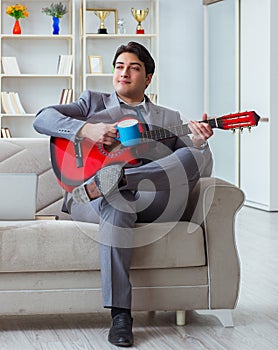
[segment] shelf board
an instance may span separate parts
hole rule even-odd
[[[86,78],[95,77],[113,77],[113,73],[96,73],[92,74],[86,74]]]
[[[38,2],[38,0],[25,0],[27,1],[23,1],[29,3],[30,1],[30,3],[34,2]],[[1,2],[5,3],[9,3],[10,5],[11,1],[7,0],[1,0]],[[65,2],[69,2],[71,0],[65,0]],[[44,0],[42,1],[40,2],[48,2]],[[122,0],[121,0],[119,1],[124,1]],[[112,0],[108,0],[110,1]]]
[[[13,117],[35,117],[36,114],[27,113],[23,114],[11,114],[1,113],[0,116],[1,118],[10,117],[8,118]]]
[[[65,39],[69,40],[73,39],[73,35],[70,34],[66,35],[48,35],[30,34],[23,34],[19,35],[7,34],[2,34],[1,37],[3,39],[21,40],[26,39],[40,39],[45,40],[43,39],[52,40],[65,40]]]
[[[158,35],[154,34],[131,34],[102,34],[90,33],[86,33],[84,36],[87,38],[101,39],[105,39],[128,38],[154,38]]]
[[[52,74],[51,74],[1,74],[1,78],[66,78],[70,79],[73,78],[73,75]]]

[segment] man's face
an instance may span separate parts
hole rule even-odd
[[[113,85],[115,90],[120,98],[125,101],[129,103],[134,102],[141,102],[143,99],[146,86],[150,84],[152,78],[152,74],[148,74],[146,77],[146,72],[144,64],[142,61],[140,61],[136,55],[132,53],[125,52],[119,55],[117,59],[115,64],[115,68],[113,78]]]

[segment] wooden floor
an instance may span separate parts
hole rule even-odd
[[[214,316],[199,316],[194,312],[189,313],[187,319],[187,325],[182,327],[175,326],[175,314],[171,312],[160,312],[153,315],[146,313],[134,313],[134,329],[135,343],[133,349],[148,350],[272,350],[278,350],[278,224],[278,213],[270,213],[245,207],[239,213],[236,222],[237,240],[242,267],[242,279],[240,295],[237,308],[233,311],[235,328],[223,328]],[[21,318],[13,317],[0,318],[0,350],[94,350],[117,349],[107,342],[107,336],[110,325],[110,317],[108,312],[88,315],[82,315],[26,317]]]

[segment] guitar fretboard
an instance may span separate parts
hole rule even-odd
[[[141,133],[141,138],[144,139],[151,140],[155,140],[157,141],[173,137],[178,137],[190,134],[191,132],[188,126],[188,124],[180,124],[182,125],[172,126],[167,129],[161,128],[158,129],[145,131]],[[216,124],[216,119],[209,119],[211,120],[201,121],[207,123],[213,128],[219,127]]]

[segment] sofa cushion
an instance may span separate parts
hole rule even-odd
[[[16,222],[6,221],[0,222],[0,244],[1,248],[0,259],[0,272],[65,271],[92,270],[99,270],[98,237],[98,224],[58,220],[40,220],[38,221],[20,221]],[[204,247],[204,237],[202,228],[195,224],[186,222],[172,223],[165,223],[140,224],[136,226],[132,264],[133,269],[204,266],[206,262]]]
[[[49,138],[34,139],[16,138],[17,139],[12,138],[10,139],[0,139],[0,173],[36,173],[38,177],[37,214],[47,214],[58,215],[62,219],[69,219],[70,217],[60,211],[62,204],[63,192],[61,188],[58,184],[55,177],[51,166],[49,148]]]

